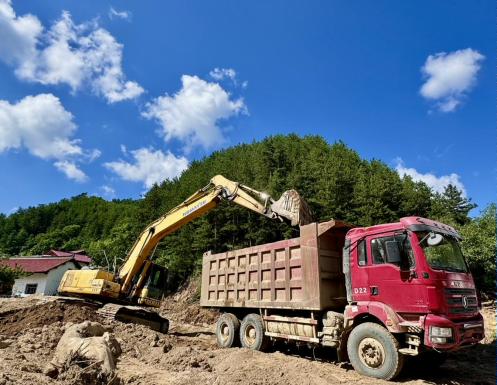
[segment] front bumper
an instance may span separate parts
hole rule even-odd
[[[484,324],[482,315],[480,314],[469,320],[458,321],[456,322],[440,316],[431,314],[426,316],[424,324],[424,346],[444,351],[457,350],[462,347],[474,345],[484,338]],[[432,326],[452,329],[452,336],[446,340],[446,344],[434,343],[431,338],[430,331]]]

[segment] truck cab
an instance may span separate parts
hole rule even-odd
[[[346,234],[346,245],[343,259],[348,303],[345,312],[346,325],[352,326],[365,317],[374,317],[386,326],[391,333],[404,333],[406,348],[402,349],[404,354],[416,355],[427,350],[448,351],[476,343],[484,337],[483,319],[479,311],[479,303],[474,282],[459,245],[461,238],[455,229],[447,225],[421,217],[406,217],[395,223],[352,229]]]

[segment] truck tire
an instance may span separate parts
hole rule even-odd
[[[216,325],[216,334],[217,342],[219,347],[227,348],[237,346],[239,345],[239,335],[240,323],[238,319],[234,314],[228,313],[223,313],[219,318]]]
[[[382,326],[375,323],[367,322],[359,325],[351,331],[347,344],[347,352],[351,363],[355,370],[361,374],[372,377],[386,380],[390,380],[396,377],[400,372],[403,366],[404,360],[404,356],[398,352],[399,345],[398,342],[390,332]]]
[[[257,314],[252,313],[245,316],[241,324],[240,331],[240,339],[242,347],[247,348],[254,350],[262,351],[266,349],[269,343],[269,339],[264,333],[264,326],[261,317]]]

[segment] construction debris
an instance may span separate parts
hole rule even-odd
[[[45,374],[53,378],[57,378],[60,374],[68,371],[72,366],[76,365],[82,369],[78,373],[88,372],[91,368],[92,379],[106,384],[116,377],[115,374],[117,359],[121,353],[121,348],[114,335],[108,332],[105,327],[96,322],[87,321],[77,324],[67,324],[65,330],[57,345],[53,359],[44,370]]]

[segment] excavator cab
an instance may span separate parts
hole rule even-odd
[[[160,302],[162,298],[166,291],[167,275],[168,271],[165,267],[158,265],[154,263],[151,263],[148,272],[148,277],[142,289],[138,299],[138,303],[143,305],[156,307],[160,307]]]

